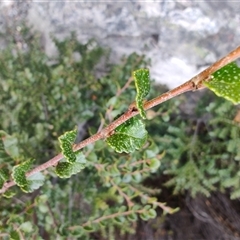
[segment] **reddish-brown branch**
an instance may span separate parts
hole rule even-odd
[[[203,84],[204,80],[208,80],[211,74],[218,70],[224,66],[240,57],[240,46],[231,52],[226,56],[219,60],[209,67],[188,81],[172,90],[169,91],[149,101],[144,104],[144,110],[147,110],[179,95],[188,91],[192,91],[204,88]],[[76,151],[81,149],[86,146],[95,142],[101,139],[105,139],[107,137],[112,133],[114,129],[131,118],[139,114],[135,106],[135,104],[131,104],[129,109],[121,116],[99,132],[95,134],[87,139],[73,146],[73,150]],[[56,166],[59,161],[63,158],[63,154],[59,154],[45,163],[35,168],[31,171],[26,174],[27,177],[44,170],[50,167]],[[0,194],[5,192],[5,191],[16,184],[12,181],[6,182],[0,191]]]
[[[197,86],[202,85],[202,82],[206,79],[208,79],[210,75],[211,75],[215,72],[221,68],[234,61],[240,57],[240,46],[237,47],[237,48],[232,51],[224,57],[217,61],[213,64],[197,75],[191,79],[189,80],[191,81]]]

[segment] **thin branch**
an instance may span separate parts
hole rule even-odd
[[[115,184],[113,180],[110,180],[111,184],[116,188],[119,193],[126,201],[129,208],[131,208],[134,204],[129,197],[129,196],[124,193],[121,188],[116,185],[118,184]]]
[[[140,214],[145,212],[147,210],[141,209],[143,210],[131,210],[124,212],[120,212],[116,213],[101,217],[90,222],[87,222],[82,225],[83,227],[86,226],[91,225],[93,223],[98,223],[105,220],[115,218],[119,216],[125,216],[136,213]],[[73,226],[68,228],[70,229],[68,230],[74,230],[75,227]]]
[[[234,61],[240,57],[240,46],[237,47],[237,48],[232,51],[224,57],[217,61],[213,64],[197,75],[191,79],[189,80],[195,84],[195,86],[201,87],[202,86],[202,82],[207,79],[215,72],[221,68]]]
[[[240,46],[234,50],[224,57],[216,62],[212,65],[188,81],[179,86],[174,89],[167,92],[149,101],[144,104],[144,110],[147,110],[156,106],[183,93],[190,91],[193,91],[204,88],[203,82],[209,80],[211,74],[233,61],[240,57]],[[131,118],[139,114],[134,102],[125,113],[106,127],[99,132],[79,143],[73,146],[73,151],[79,150],[86,146],[95,142],[101,139],[107,138],[114,130],[117,127]],[[59,161],[64,157],[61,153],[56,156],[45,163],[35,168],[31,171],[26,174],[27,178],[28,177],[36,173],[44,170],[50,167],[56,166]],[[5,192],[5,191],[16,184],[12,181],[10,181],[5,183],[0,191],[0,194]]]
[[[151,201],[151,204],[159,206],[160,208],[166,212],[171,214],[173,211],[173,209],[167,206],[163,203],[156,201],[152,202],[154,201]],[[148,196],[140,191],[136,188],[130,185],[128,185],[130,189],[132,189],[137,194],[143,198],[145,198],[147,201],[152,198]]]

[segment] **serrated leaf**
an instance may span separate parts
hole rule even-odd
[[[0,188],[2,188],[4,183],[8,180],[8,175],[9,177],[8,172],[6,169],[0,169]]]
[[[28,184],[28,182],[26,178],[25,173],[30,170],[33,160],[28,160],[14,167],[13,168],[12,173],[12,177],[14,181],[16,184],[17,185],[22,188],[22,187],[26,187]]]
[[[146,114],[143,107],[143,103],[144,99],[148,94],[150,90],[150,85],[149,70],[147,69],[140,69],[136,71],[134,71],[133,76],[134,76],[135,84],[137,92],[136,99],[136,105],[141,116],[144,120],[146,118]]]
[[[240,103],[240,90],[239,92],[240,86],[240,69],[235,62],[233,62],[225,66],[211,75],[212,78],[204,83],[205,85],[217,95],[225,98],[236,104]]]
[[[59,177],[63,178],[67,178],[71,177],[71,175],[79,173],[81,170],[85,168],[86,164],[86,160],[84,154],[80,152],[79,151],[76,155],[76,162],[72,163],[66,162],[61,162],[57,165],[56,169],[56,173]]]
[[[33,160],[28,160],[14,167],[13,168],[12,173],[12,177],[14,181],[21,189],[23,191],[28,193],[33,191],[37,189],[44,184],[44,176],[43,174],[39,172],[32,175],[27,178],[25,174],[31,169],[31,167]]]
[[[61,146],[62,152],[63,154],[66,159],[66,161],[70,163],[74,163],[76,160],[76,154],[73,152],[72,147],[72,146],[76,138],[77,134],[77,130],[75,129],[76,130],[69,131],[60,136],[58,139],[60,143],[60,148]]]
[[[14,191],[10,189],[8,190],[2,195],[6,198],[12,198],[15,194],[16,196],[16,192],[14,192]]]
[[[115,129],[115,133],[106,139],[107,142],[115,151],[120,153],[124,152],[129,153],[141,148],[145,142],[147,138],[147,132],[144,124],[139,118],[135,117],[128,120]]]

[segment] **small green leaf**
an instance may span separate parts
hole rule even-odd
[[[141,213],[140,215],[140,218],[145,221],[149,220],[150,216],[149,218],[149,214],[148,214],[144,212],[145,213]]]
[[[157,215],[156,211],[154,209],[150,209],[148,213],[150,218],[155,218]]]
[[[139,112],[142,118],[144,119],[146,118],[146,114],[143,107],[143,101],[144,99],[148,94],[150,90],[150,85],[149,70],[147,69],[140,69],[136,71],[134,71],[133,76],[134,76],[135,84],[137,91],[136,100],[136,104]]]
[[[107,142],[115,151],[120,153],[124,152],[128,153],[132,152],[136,149],[140,149],[143,145],[145,142],[147,138],[147,132],[145,129],[145,125],[139,118],[135,117],[128,120],[116,128],[114,134],[107,138]]]
[[[125,173],[122,179],[122,182],[127,183],[131,182],[132,178],[132,175],[127,173],[126,175]]]
[[[150,158],[149,168],[150,166],[151,172],[156,172],[158,168],[159,168],[161,164],[160,160],[156,158],[152,158],[151,160]]]
[[[92,232],[96,230],[95,229],[93,226],[86,225],[88,226],[84,226],[83,229],[88,232]]]
[[[15,230],[14,230],[10,232],[10,240],[20,240],[21,239],[19,233]]]
[[[75,237],[80,237],[84,234],[84,230],[82,226],[75,226],[73,227],[75,228],[70,230],[70,234]],[[100,223],[101,225],[101,222]]]
[[[140,172],[135,172],[132,176],[132,180],[137,183],[140,183],[142,179],[142,176]]]
[[[76,160],[76,154],[73,152],[72,147],[73,144],[76,138],[77,134],[77,130],[76,129],[72,131],[69,131],[60,136],[58,139],[60,143],[60,146],[62,150],[62,152],[65,157],[67,162],[72,163],[74,163]]]
[[[207,81],[203,83],[217,95],[225,98],[236,104],[240,103],[240,69],[235,62],[232,62],[214,73],[214,74],[210,76],[213,78]]]
[[[86,160],[84,154],[80,152],[79,151],[76,155],[76,162],[72,163],[66,162],[61,162],[57,165],[56,169],[56,173],[59,177],[63,178],[67,178],[71,177],[71,175],[79,173],[81,170],[85,168],[86,164]]]
[[[128,214],[127,219],[132,222],[136,222],[138,218],[137,215],[138,214],[133,213],[129,215]]]
[[[27,233],[29,233],[33,231],[33,227],[31,222],[29,221],[22,223],[20,227],[21,230]]]

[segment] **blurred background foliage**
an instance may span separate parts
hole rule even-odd
[[[46,177],[44,185],[31,194],[26,194],[14,187],[15,197],[8,199],[1,197],[0,212],[0,236],[5,239],[52,239],[124,239],[148,239],[148,234],[138,227],[145,222],[156,240],[173,234],[173,230],[164,225],[167,216],[162,213],[175,212],[185,198],[193,199],[199,196],[209,197],[217,191],[237,200],[240,198],[240,172],[239,168],[240,154],[239,146],[240,140],[240,112],[238,107],[214,95],[207,90],[180,96],[148,111],[146,124],[149,132],[149,140],[142,150],[129,154],[118,154],[113,152],[103,140],[82,150],[90,164],[82,172],[68,179],[59,179],[51,168],[43,172]],[[47,56],[41,43],[41,36],[23,24],[14,35],[0,35],[7,40],[7,47],[0,52],[0,129],[12,136],[17,141],[21,159],[7,160],[2,143],[0,151],[0,168],[7,168],[9,172],[13,166],[25,159],[35,159],[34,165],[39,166],[61,151],[56,137],[78,126],[78,142],[96,132],[126,110],[135,97],[135,87],[131,77],[134,70],[147,67],[151,63],[146,58],[135,53],[123,57],[121,63],[113,65],[109,61],[110,51],[99,46],[95,40],[84,43],[79,43],[74,33],[63,41],[53,38],[58,54],[53,57]],[[164,86],[156,85],[153,80],[150,99],[167,90]],[[161,203],[166,202],[171,208]]]

